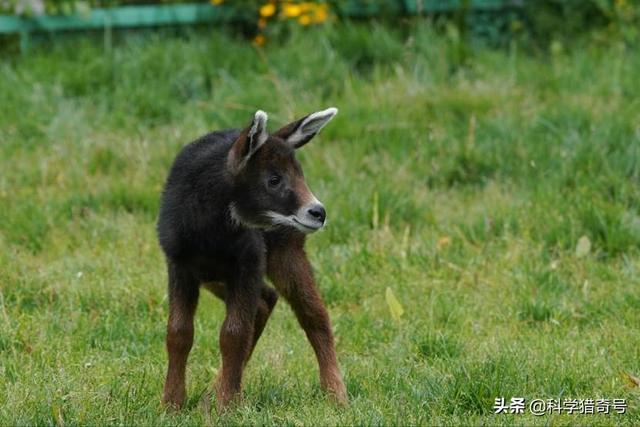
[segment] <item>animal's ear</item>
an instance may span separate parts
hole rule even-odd
[[[312,139],[338,112],[337,108],[332,107],[325,110],[312,113],[279,129],[274,135],[283,139],[295,148],[300,148]]]
[[[255,114],[249,127],[243,130],[238,138],[234,143],[229,156],[230,165],[234,171],[238,171],[243,168],[251,157],[268,139],[268,134],[266,128],[268,115],[263,111],[259,109]]]

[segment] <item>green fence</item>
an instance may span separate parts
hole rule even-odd
[[[94,29],[110,32],[112,28],[128,28],[207,23],[222,23],[240,19],[238,10],[226,4],[215,6],[208,3],[189,4],[126,6],[120,7],[91,9],[87,14],[53,15],[44,15],[28,17],[9,15],[0,15],[0,34],[15,33],[20,34],[20,46],[22,51],[27,51],[31,33]],[[463,8],[478,10],[495,10],[520,4],[517,0],[426,0],[366,1],[349,0],[342,3],[337,11],[340,15],[348,17],[365,17],[374,16],[384,13],[395,13],[414,14],[453,11]]]

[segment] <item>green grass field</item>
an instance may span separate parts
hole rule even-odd
[[[184,36],[130,35],[106,52],[101,42],[79,36],[44,45],[25,56],[3,57],[0,73],[0,424],[76,425],[371,424],[639,425],[639,391],[627,376],[640,374],[640,50],[609,41],[555,45],[550,54],[514,44],[505,50],[460,45],[457,38],[437,34],[424,25],[394,30],[375,24],[295,31],[289,39],[257,51],[249,43],[215,31]],[[218,332],[224,308],[212,295],[202,294],[197,316],[195,344],[188,363],[188,408],[176,414],[166,413],[159,404],[165,371],[166,272],[154,229],[160,190],[171,162],[182,145],[211,130],[245,125],[258,107],[270,113],[271,129],[306,113],[335,105],[341,113],[300,155],[310,187],[328,208],[328,227],[309,239],[308,247],[320,289],[330,311],[351,404],[345,409],[333,406],[320,390],[315,357],[287,304],[279,302],[247,369],[242,406],[222,416],[205,414],[199,402],[219,369]],[[494,415],[495,397],[551,398],[625,398],[629,406],[626,415]],[[389,287],[405,310],[399,322],[395,321],[384,295]]]

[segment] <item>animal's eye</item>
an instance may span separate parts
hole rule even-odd
[[[281,182],[282,178],[278,175],[272,175],[269,179],[268,181],[269,185],[273,187],[277,186]]]

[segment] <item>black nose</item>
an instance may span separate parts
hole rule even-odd
[[[308,210],[309,215],[318,221],[322,223],[324,223],[326,216],[326,212],[323,206],[321,205],[315,205],[309,209]]]

